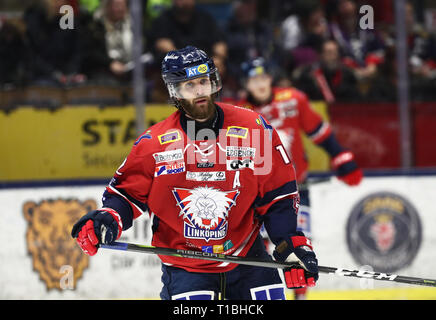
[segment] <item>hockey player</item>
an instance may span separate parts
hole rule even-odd
[[[316,144],[324,149],[331,158],[331,165],[336,174],[338,179],[351,186],[358,185],[363,177],[362,171],[358,168],[352,152],[342,147],[337,140],[328,122],[322,120],[321,116],[311,108],[308,98],[303,92],[291,87],[279,88],[272,85],[273,79],[268,70],[268,66],[264,58],[260,57],[242,64],[242,68],[245,74],[244,85],[248,94],[246,100],[237,102],[238,105],[246,107],[259,113],[265,117],[277,131],[287,153],[291,155],[296,172],[296,178],[299,186],[300,200],[297,229],[310,238],[311,234],[310,221],[310,207],[309,192],[306,181],[307,177],[308,162],[305,152],[301,135],[301,130]],[[306,288],[295,290],[295,299],[306,299]]]
[[[122,232],[132,227],[132,220],[148,211],[152,221],[152,245],[163,247],[221,253],[231,255],[273,259],[268,254],[259,235],[259,229],[263,222],[276,246],[273,256],[280,261],[297,261],[300,266],[283,270],[287,287],[314,286],[318,276],[318,264],[310,242],[304,235],[296,231],[299,198],[294,168],[276,132],[262,116],[250,110],[214,101],[221,87],[220,77],[212,60],[202,50],[189,46],[182,49],[168,52],[162,62],[162,75],[172,101],[178,110],[165,120],[152,126],[137,139],[126,159],[118,169],[104,192],[102,208],[88,213],[73,226],[72,235],[86,254],[96,255],[99,243],[109,244],[119,238]],[[168,256],[159,256],[162,261],[162,299],[285,299],[284,286],[277,270],[266,268]]]

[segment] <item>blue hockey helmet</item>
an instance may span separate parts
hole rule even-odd
[[[268,65],[263,57],[257,57],[257,58],[244,62],[241,64],[241,68],[245,79],[246,78],[247,79],[251,77],[264,74],[268,74],[270,70]]]
[[[174,99],[183,99],[183,98],[178,89],[180,83],[193,79],[206,76],[209,78],[211,86],[211,94],[217,93],[222,87],[221,80],[217,69],[212,59],[210,59],[204,51],[193,46],[188,46],[179,50],[169,51],[164,58],[162,62],[162,77],[167,87],[170,97]]]

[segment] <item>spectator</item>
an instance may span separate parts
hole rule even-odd
[[[24,35],[24,26],[18,22],[5,20],[0,27],[0,85],[13,84],[24,84],[28,76],[25,71],[29,68],[27,64],[29,60],[28,54],[29,50]]]
[[[214,18],[206,12],[196,7],[196,0],[173,0],[170,8],[162,12],[160,16],[154,19],[150,28],[147,33],[148,44],[147,51],[153,52],[155,61],[161,61],[167,52],[182,48],[188,45],[192,45],[202,49],[218,63],[217,59],[220,59],[221,64],[226,63],[227,55],[227,48],[222,31],[218,26]],[[161,66],[156,63],[150,67],[148,74],[148,80],[152,82],[153,90],[151,98],[153,102],[167,102],[167,90],[161,78]]]
[[[406,20],[407,36],[409,63],[411,94],[411,99],[417,101],[430,100],[434,100],[434,90],[436,83],[436,40],[435,35],[428,32],[415,18],[415,9],[412,2],[408,1],[406,4]]]
[[[149,33],[150,43],[151,49],[155,52],[157,61],[161,61],[161,58],[169,51],[178,49],[188,45],[192,45],[202,49],[212,56],[227,56],[227,47],[224,41],[223,35],[214,18],[206,12],[197,8],[195,0],[173,0],[172,7],[164,11],[159,17],[154,20]]]
[[[414,101],[430,100],[434,99],[434,91],[436,76],[436,44],[434,36],[425,30],[422,25],[416,22],[414,8],[412,2],[406,2],[406,14],[405,18],[407,34],[407,43],[409,79],[410,97]],[[390,44],[386,49],[386,58],[384,63],[379,66],[380,71],[378,77],[371,82],[370,87],[365,99],[371,101],[387,101],[391,102],[396,101],[397,89],[397,69],[395,37],[395,30],[390,30],[385,42]]]
[[[128,70],[126,65],[132,60],[132,47],[133,39],[132,24],[129,12],[127,0],[107,0],[102,3],[102,7],[95,14],[97,20],[101,21],[104,26],[105,34],[105,39],[107,54],[110,60],[110,71],[115,75],[122,78]]]
[[[171,7],[172,1],[173,0],[147,0],[144,9],[144,26],[147,31],[151,25],[152,21],[157,18],[167,9]]]
[[[100,0],[79,0],[80,9],[85,10],[90,13],[94,13],[99,7],[101,2]]]
[[[336,101],[350,101],[359,99],[359,93],[357,85],[357,80],[352,70],[342,63],[338,45],[334,40],[325,40],[321,48],[319,63],[301,67],[295,80],[295,86],[306,93],[312,100],[324,100],[328,103],[332,103]]]
[[[222,84],[222,88],[219,94],[220,100],[223,102],[229,103],[231,104],[242,99],[244,92],[243,88],[241,88],[240,83],[237,78],[232,76],[229,71],[228,60],[220,57],[215,57],[214,63],[217,68],[219,72]]]
[[[81,57],[80,46],[77,28],[71,29],[61,29],[59,25],[60,15],[59,11],[61,6],[70,4],[67,0],[45,0],[36,3],[27,8],[24,14],[23,18],[26,25],[26,32],[29,43],[29,49],[31,53],[33,77],[33,81],[40,84],[53,84],[80,83],[85,80],[84,74],[78,74],[81,62]]]
[[[358,79],[363,81],[368,80],[376,76],[378,65],[383,62],[384,54],[384,45],[381,39],[374,30],[359,28],[359,16],[356,3],[351,0],[338,0],[337,9],[332,21],[329,26],[331,36],[339,44],[345,65],[346,64],[353,69]]]
[[[379,69],[378,76],[373,79],[372,80],[366,93],[364,96],[364,100],[367,102],[395,102],[397,98],[397,70],[396,49],[394,45],[390,45],[386,47],[385,54],[385,62],[379,65]]]
[[[425,30],[423,26],[415,21],[415,11],[412,2],[406,2],[406,24],[408,39],[408,49],[410,68],[412,75],[413,76],[419,79],[425,80],[436,79],[436,44],[435,37]]]
[[[117,83],[116,76],[111,72],[110,67],[112,61],[109,57],[107,49],[105,36],[106,34],[105,27],[101,19],[94,19],[93,14],[86,9],[81,8],[76,20],[79,26],[78,29],[80,41],[80,51],[82,55],[81,72],[86,75],[88,82],[109,84],[108,83]]]
[[[292,60],[287,61],[287,69],[292,69],[299,66],[316,62],[319,58],[317,54],[323,40],[327,38],[328,32],[327,23],[322,5],[316,0],[297,0],[294,5],[293,13],[284,20],[281,26],[281,38],[282,46],[284,50],[291,53]]]
[[[257,57],[262,56],[271,61],[275,52],[274,34],[271,25],[259,19],[257,4],[255,0],[241,0],[233,3],[232,14],[226,27],[225,31],[228,50],[229,72],[231,76],[237,79],[241,78],[241,65],[244,61],[251,60]]]

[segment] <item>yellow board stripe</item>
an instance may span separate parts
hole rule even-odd
[[[387,288],[385,289],[352,290],[322,291],[308,289],[307,296],[307,300],[436,300],[436,288]],[[292,290],[286,290],[286,298],[293,301],[294,297]]]

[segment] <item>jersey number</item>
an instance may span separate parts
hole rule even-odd
[[[283,146],[284,145],[279,145],[274,148],[277,150],[278,150],[282,158],[282,159],[286,165],[289,164],[290,164],[290,160]]]

